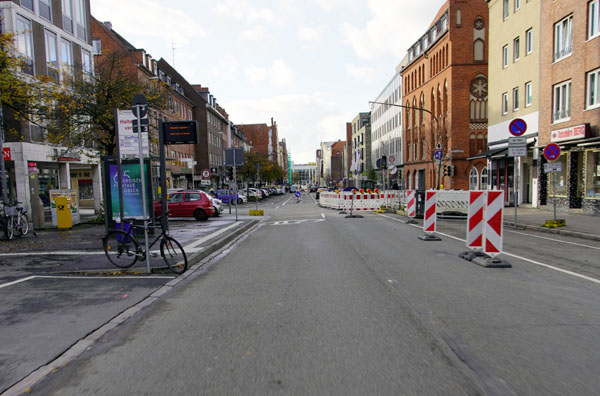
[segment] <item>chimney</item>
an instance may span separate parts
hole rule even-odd
[[[112,30],[112,23],[110,21],[106,21],[104,22],[103,22],[106,27],[110,30]]]

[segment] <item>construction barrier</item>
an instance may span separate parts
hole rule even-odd
[[[492,257],[496,256],[502,252],[503,238],[502,236],[503,224],[504,192],[505,191],[487,191],[487,195],[485,213],[485,222],[484,237],[485,241],[484,248],[484,253],[485,253]]]
[[[408,217],[412,218],[416,217],[416,194],[415,190],[409,190],[405,192],[406,201],[406,205],[405,205],[407,212]]]
[[[469,191],[457,190],[440,190],[436,191],[437,199],[436,212],[446,217],[455,216],[464,217],[468,215],[469,203]]]
[[[483,250],[484,214],[484,206],[487,193],[486,191],[469,191],[469,202],[467,226],[466,246],[470,249],[477,251]]]
[[[431,190],[426,192],[425,207],[424,219],[423,224],[423,230],[426,234],[436,232],[436,210],[437,196],[436,191]]]

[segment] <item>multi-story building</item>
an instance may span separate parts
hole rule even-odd
[[[469,189],[469,176],[474,168],[479,175],[486,166],[486,160],[481,158],[468,159],[485,150],[487,130],[487,52],[488,8],[484,0],[447,0],[423,35],[408,49],[408,63],[401,72],[404,109],[403,126],[403,156],[405,184],[407,188],[426,189],[439,187],[458,189]],[[454,176],[442,176],[443,165],[456,167]],[[441,163],[435,160],[436,151],[442,155]]]
[[[561,170],[556,172],[554,179],[540,169],[540,204],[545,205],[551,202],[549,197],[556,196],[563,207],[582,209],[587,213],[600,215],[600,29],[600,5],[598,0],[583,1],[579,0],[562,0],[553,2],[542,1],[541,19],[540,108],[540,145],[544,146],[549,143],[555,143],[561,147],[561,155],[555,162],[561,163]],[[547,161],[541,156],[542,164]]]
[[[320,142],[320,148],[316,152],[317,174],[317,183],[321,186],[329,186],[331,177],[331,146],[336,142]]]
[[[344,165],[346,157],[346,141],[338,141],[333,143],[333,144],[328,151],[330,155],[330,159],[331,171],[329,180],[331,185],[339,188],[343,188],[344,174]]]
[[[402,136],[403,132],[402,123],[402,108],[394,105],[402,105],[402,80],[401,71],[403,66],[407,63],[406,57],[397,68],[392,78],[376,98],[372,106],[371,115],[370,160],[369,169],[378,169],[375,162],[385,156],[388,163],[388,171],[391,170],[389,175],[387,171],[385,176],[390,178],[391,184],[395,183],[398,179],[402,181],[402,172],[400,167],[403,162],[402,145]],[[381,175],[379,175],[377,180],[381,180]]]
[[[316,176],[316,164],[312,163],[306,164],[292,164],[292,172],[294,180],[293,181],[303,187],[307,187],[315,184]]]
[[[518,195],[518,203],[531,203],[535,206],[537,199],[537,155],[537,148],[533,147],[539,135],[540,73],[540,22],[541,0],[522,1],[518,0],[488,0],[489,14],[488,125],[488,135],[487,142],[489,150],[475,157],[488,157],[488,166],[481,169],[472,167],[469,176],[469,189],[496,189],[505,191],[505,201],[513,204],[515,187],[515,164],[517,165]],[[525,120],[526,130],[521,137],[526,138],[529,144],[526,156],[520,158],[508,156],[508,138],[512,136],[509,130],[510,123],[517,118]]]
[[[251,151],[264,155],[274,163],[279,164],[278,157],[279,144],[277,123],[271,117],[271,126],[265,123],[261,124],[238,124],[237,128],[243,132],[250,145],[252,146]]]
[[[358,114],[351,123],[352,127],[351,145],[352,149],[351,158],[352,163],[350,168],[355,182],[355,186],[360,187],[360,180],[367,180],[369,171],[372,169],[371,164],[371,113],[364,112]]]
[[[14,1],[0,0],[0,18],[2,31],[15,35],[17,52],[26,65],[18,72],[25,82],[29,76],[46,75],[59,83],[68,78],[84,79],[93,73],[90,4],[89,0]],[[10,119],[10,112],[4,111],[4,123],[9,124],[16,133],[5,131],[5,166],[8,177],[8,193],[10,200],[23,202],[34,216],[34,224],[42,218],[42,209],[31,210],[33,206],[45,209],[46,215],[50,213],[49,191],[58,188],[76,190],[81,205],[92,207],[99,211],[101,207],[102,193],[99,160],[95,154],[75,147],[69,147],[47,143],[43,129],[39,126],[43,120],[37,124]]]

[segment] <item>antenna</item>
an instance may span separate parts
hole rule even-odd
[[[173,67],[175,67],[175,51],[176,47],[175,46],[173,38],[172,40],[172,49]]]

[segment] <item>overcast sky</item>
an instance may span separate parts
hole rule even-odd
[[[143,48],[156,59],[164,58],[191,83],[208,87],[234,123],[269,123],[272,116],[278,125],[279,139],[285,138],[295,164],[315,161],[315,152],[320,141],[345,140],[345,123],[351,121],[358,112],[369,111],[368,101],[374,100],[393,76],[396,67],[412,43],[423,34],[445,1],[438,0],[191,0],[91,0],[91,12],[99,21],[112,21],[113,29],[138,48]]]

